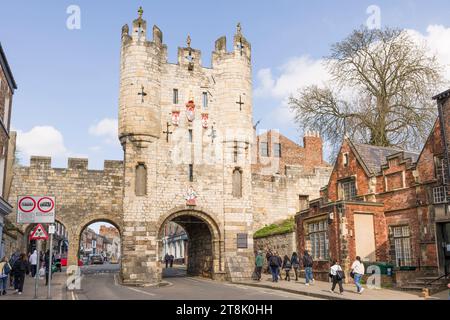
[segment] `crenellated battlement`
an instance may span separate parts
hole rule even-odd
[[[127,48],[131,46],[136,46],[154,49],[147,53],[152,55],[155,54],[159,55],[163,63],[168,63],[167,51],[167,47],[163,42],[163,33],[159,27],[154,24],[152,34],[152,40],[148,40],[147,33],[147,24],[146,20],[142,19],[142,14],[141,12],[139,18],[133,21],[132,30],[126,23],[122,28],[122,44],[126,51],[125,54],[127,54]],[[233,47],[232,51],[227,51],[227,40],[225,36],[220,37],[215,43],[214,50],[212,53],[212,68],[222,60],[232,58],[250,62],[251,58],[251,45],[243,35],[241,29],[240,22],[233,39]],[[191,47],[191,40],[189,36],[187,42],[187,47],[178,47],[177,65],[181,67],[188,67],[191,72],[195,67],[208,68],[202,65],[201,59],[202,51]]]
[[[55,169],[62,170],[71,170],[91,172],[97,172],[104,171],[109,173],[113,171],[121,172],[123,169],[123,161],[115,160],[104,160],[104,170],[92,170],[88,169],[89,160],[84,158],[68,158],[68,164],[66,168],[53,168],[51,164],[53,159],[50,157],[35,156],[31,156],[30,161],[30,165],[28,168],[38,170],[51,170]],[[26,166],[20,166],[23,168],[27,168]]]

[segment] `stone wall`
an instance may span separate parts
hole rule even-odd
[[[119,161],[105,161],[104,170],[88,170],[88,160],[68,158],[68,168],[51,168],[51,158],[41,157],[32,157],[29,167],[15,165],[9,201],[14,206],[10,221],[16,221],[17,206],[17,197],[24,195],[41,195],[54,196],[56,200],[56,220],[63,224],[68,232],[69,246],[69,264],[76,264],[76,256],[78,252],[79,239],[83,229],[90,224],[97,221],[104,221],[112,223],[122,232],[122,203],[123,181],[123,163]],[[24,232],[29,225],[20,226]]]
[[[290,258],[293,252],[297,252],[297,246],[295,232],[291,232],[289,233],[283,234],[254,239],[254,246],[255,254],[258,250],[262,250],[264,254],[264,258],[268,250],[272,250],[272,252],[277,251],[283,259],[286,254]],[[264,268],[268,267],[267,266],[267,262],[265,258],[264,263]],[[301,253],[299,256],[301,257]]]
[[[331,171],[331,167],[319,167],[313,168],[301,166],[287,166],[285,175],[280,175],[266,176],[254,174],[252,175],[254,224],[255,231],[269,224],[295,216],[296,213],[300,211],[300,205],[299,196],[308,196],[310,200],[320,197],[320,189],[327,184]]]

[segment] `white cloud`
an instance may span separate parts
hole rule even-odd
[[[51,126],[37,126],[26,132],[19,130],[17,132],[17,148],[20,153],[28,158],[31,156],[48,156],[54,158],[61,158],[69,156],[69,152],[65,145],[63,135],[58,130]]]
[[[324,59],[315,59],[307,55],[297,56],[290,58],[286,63],[275,69],[276,72],[269,68],[265,68],[258,71],[257,76],[257,86],[254,92],[255,98],[264,98],[268,97],[276,99],[277,106],[271,112],[272,125],[293,125],[293,114],[289,111],[288,102],[289,95],[296,93],[298,89],[311,85],[323,86],[332,78],[326,69]],[[425,34],[412,30],[407,30],[417,43],[425,43],[431,53],[436,55],[440,64],[444,67],[444,75],[447,81],[450,81],[450,28],[440,25],[429,25]],[[341,95],[352,99],[353,95],[351,88],[340,92]]]
[[[449,43],[450,35],[450,28],[440,25],[428,25],[425,35],[415,30],[408,30],[409,34],[418,42],[421,43],[425,42],[429,49],[431,54],[436,55],[438,62],[442,65],[444,69],[443,73],[446,79],[446,80],[450,80],[450,41]]]
[[[105,138],[105,142],[109,144],[113,144],[118,143],[118,120],[116,119],[105,118],[96,124],[90,127],[89,129],[89,133],[94,136],[101,137]]]
[[[303,55],[303,56],[290,58],[287,63],[278,68],[279,75],[275,80],[271,69],[262,69],[258,72],[257,76],[260,85],[255,89],[255,96],[259,97],[270,96],[277,98],[285,98],[294,93],[300,88],[314,84],[321,85],[330,79],[330,77],[324,65],[324,61],[321,59],[314,59],[307,55]]]

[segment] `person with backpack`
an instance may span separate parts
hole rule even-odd
[[[7,283],[8,277],[12,269],[6,257],[6,255],[0,262],[0,296],[2,295],[6,295],[7,293]]]
[[[280,280],[282,280],[281,271],[281,270],[283,264],[283,260],[277,251],[276,250],[275,254],[277,258],[278,261],[277,276],[279,279]]]
[[[283,262],[283,266],[282,267],[286,274],[285,279],[285,280],[290,281],[290,271],[292,267],[292,265],[289,257],[287,256],[289,255],[285,255],[284,258]]]
[[[11,256],[9,262],[9,264],[11,267],[12,268],[17,260],[19,259],[20,255],[20,251],[21,250],[17,249],[16,250]],[[10,272],[10,287],[13,287],[14,285],[14,273],[12,272]]]
[[[30,273],[30,268],[27,256],[25,253],[22,253],[19,258],[20,259],[17,259],[13,266],[14,280],[14,288],[19,295],[21,295],[23,291],[25,276],[26,275]]]
[[[256,280],[259,281],[261,280],[263,264],[264,264],[264,260],[263,253],[262,251],[258,251],[258,253],[255,259],[255,266]]]
[[[295,277],[295,281],[298,281],[298,273],[300,265],[299,260],[299,258],[296,252],[293,252],[292,256],[291,257],[291,263],[293,270],[294,268]]]
[[[350,274],[353,278],[357,289],[357,293],[361,294],[364,290],[361,285],[360,282],[365,272],[364,264],[361,261],[361,257],[357,256],[351,267],[351,272]]]
[[[272,249],[268,249],[267,254],[266,252],[267,268],[266,272],[269,273],[271,273],[270,263],[269,262],[270,258],[273,254],[271,250]]]
[[[307,250],[304,251],[303,260],[303,264],[305,271],[305,285],[308,286],[314,283],[313,272],[313,259],[312,257]]]
[[[278,271],[280,267],[280,263],[278,258],[276,254],[273,254],[269,259],[269,265],[272,275],[272,282],[278,282]]]
[[[332,287],[330,291],[333,294],[337,283],[338,284],[339,284],[340,295],[344,295],[343,294],[344,291],[342,282],[344,278],[345,280],[345,275],[341,267],[337,261],[333,259],[332,264],[332,265],[330,269],[330,273],[329,275],[332,280]]]

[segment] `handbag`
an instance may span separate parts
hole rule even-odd
[[[350,273],[351,278],[354,278],[355,274],[352,270]]]
[[[339,281],[345,279],[345,273],[341,270],[337,270],[336,275],[337,280]]]

